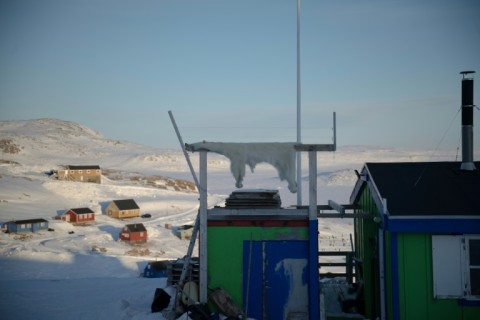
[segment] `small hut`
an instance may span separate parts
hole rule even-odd
[[[147,241],[148,236],[147,231],[145,227],[142,223],[137,223],[133,224],[128,224],[123,227],[119,235],[120,240],[133,243],[143,243]]]
[[[89,208],[86,207],[82,208],[74,208],[67,210],[64,214],[65,219],[61,219],[68,222],[75,223],[86,223],[95,221],[95,213]]]
[[[138,217],[140,216],[140,208],[136,202],[132,199],[124,199],[122,200],[113,200],[107,207],[105,212],[108,216],[119,219]]]

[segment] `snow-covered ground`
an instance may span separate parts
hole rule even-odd
[[[180,226],[193,223],[199,206],[197,193],[182,187],[181,180],[193,181],[182,150],[162,150],[129,142],[111,140],[90,129],[72,122],[49,119],[27,121],[0,121],[0,223],[22,219],[45,218],[54,231],[43,231],[24,237],[0,232],[0,319],[162,319],[159,313],[151,314],[150,308],[155,288],[166,288],[166,279],[148,279],[141,276],[147,261],[180,258],[187,252],[188,241],[180,240],[166,225]],[[376,147],[353,146],[339,148],[336,153],[318,153],[318,202],[325,205],[329,199],[346,205],[356,179],[355,169],[360,170],[364,162],[421,161],[456,160],[456,151],[423,151]],[[148,243],[135,247],[118,241],[119,231],[126,222],[105,216],[101,210],[110,200],[132,198],[140,205],[142,213],[151,213],[150,219],[132,218],[127,223],[142,222],[148,230]],[[209,152],[208,157],[208,176],[209,206],[222,205],[224,200],[235,188],[235,181],[230,172],[230,164],[227,158]],[[252,174],[248,170],[243,183],[247,189],[259,188],[278,189],[284,207],[296,204],[296,195],[289,192],[286,181],[280,181],[274,168],[260,163]],[[321,250],[350,250],[349,236],[352,231],[352,220],[322,219],[319,224],[320,234],[319,244]],[[44,173],[63,165],[99,165],[104,173],[101,184],[59,181],[51,178]],[[75,226],[67,222],[50,219],[68,209],[89,206],[96,214],[96,222],[86,226]],[[302,162],[304,203],[308,203],[308,160],[305,154]],[[194,167],[198,169],[198,154],[190,154]]]

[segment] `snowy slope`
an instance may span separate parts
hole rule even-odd
[[[111,140],[92,130],[76,123],[53,119],[41,119],[26,121],[0,121],[0,223],[16,219],[46,218],[54,232],[40,232],[24,238],[0,232],[0,314],[2,319],[159,319],[159,315],[149,313],[155,287],[165,287],[165,280],[140,278],[147,261],[158,259],[172,259],[182,257],[186,253],[188,242],[180,240],[164,225],[178,226],[194,222],[198,208],[198,194],[191,189],[192,178],[182,152],[178,150],[162,150],[125,141]],[[428,151],[399,150],[391,148],[353,146],[341,148],[336,153],[319,153],[318,158],[318,198],[321,205],[332,199],[339,203],[347,203],[356,178],[354,170],[360,170],[365,161],[422,161],[455,160],[456,152],[437,152],[433,155]],[[140,222],[146,226],[149,236],[147,244],[134,247],[118,241],[118,234],[125,222],[102,215],[102,210],[110,200],[133,197],[144,213],[151,213],[151,219],[133,218],[127,223]],[[223,201],[236,187],[229,170],[229,161],[221,155],[208,154],[208,175],[209,205],[223,205]],[[279,181],[274,167],[260,164],[253,173],[247,172],[243,188],[278,188],[284,207],[296,203],[296,195],[289,192],[286,182]],[[92,164],[99,165],[104,173],[101,184],[84,183],[53,180],[44,173],[65,164],[78,165]],[[327,249],[349,250],[349,235],[352,231],[352,221],[328,219],[320,222],[320,248]],[[49,220],[55,216],[73,207],[90,207],[96,214],[96,223],[86,226],[74,226],[66,222]],[[308,196],[308,159],[304,156],[303,194]],[[193,165],[198,168],[198,154],[191,154]]]

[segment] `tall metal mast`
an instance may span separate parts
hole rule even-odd
[[[301,0],[297,0],[297,143],[301,145],[301,92],[300,53],[300,11]],[[301,152],[297,152],[296,156],[297,168],[297,204],[298,206],[302,205],[302,183],[301,176],[302,178],[301,170],[302,172],[301,159]]]

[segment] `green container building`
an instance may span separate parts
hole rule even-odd
[[[236,304],[242,308],[248,317],[258,319],[308,319],[309,299],[309,224],[307,211],[284,209],[239,209],[215,208],[208,211],[208,288],[222,288],[230,294]]]

